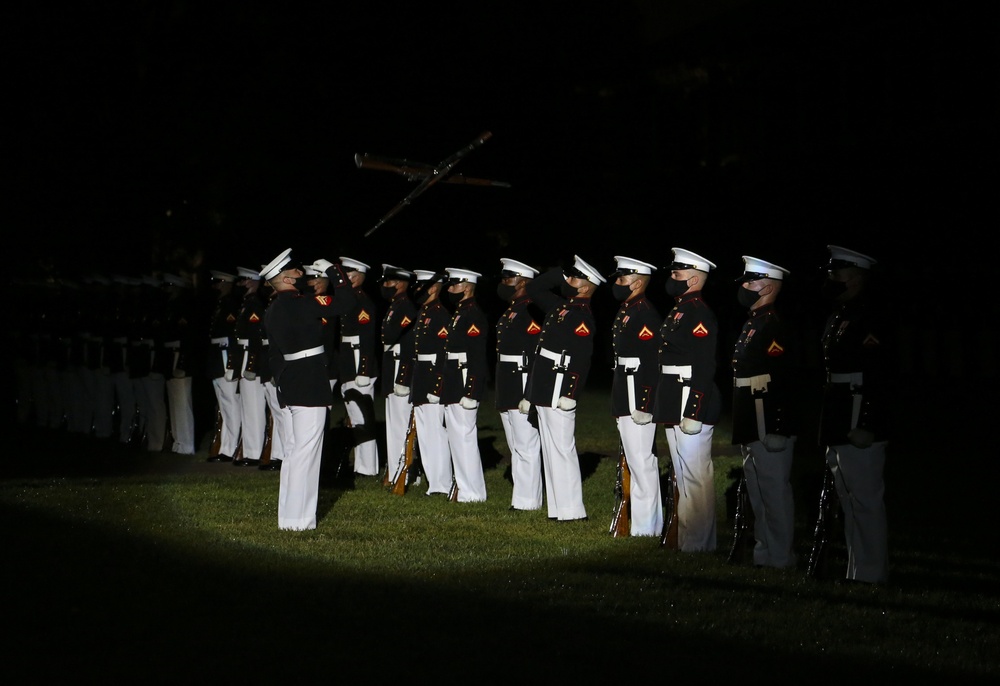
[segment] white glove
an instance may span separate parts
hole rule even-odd
[[[371,384],[371,378],[368,376],[360,375],[356,377],[355,382],[358,387],[365,387]]]
[[[765,449],[769,452],[778,452],[784,450],[787,444],[787,437],[782,435],[774,434],[766,434],[762,440],[762,443]]]
[[[869,430],[861,428],[854,428],[848,432],[847,437],[849,443],[854,447],[863,449],[871,446],[874,441],[874,434]]]
[[[479,401],[468,397],[463,396],[460,401],[460,405],[464,408],[470,410],[476,409],[479,405]]]
[[[427,399],[429,403],[434,404],[439,404],[441,400],[439,396],[432,394],[428,393],[427,395]]]
[[[320,273],[325,275],[327,270],[335,264],[325,259],[319,259],[314,262],[310,267],[314,269]]]
[[[578,402],[574,399],[563,396],[559,396],[557,403],[557,408],[566,411],[570,411],[574,410]]]
[[[520,413],[526,415],[530,413],[531,403],[526,399],[521,399],[518,404],[517,408]]]
[[[690,435],[695,435],[701,432],[702,428],[702,422],[685,417],[684,417],[680,424],[680,428],[683,433]]]
[[[410,394],[410,387],[398,384],[394,384],[393,392],[396,396],[405,397]]]
[[[631,417],[634,423],[638,425],[644,425],[649,424],[652,420],[652,415],[653,414],[637,410],[636,410],[631,413]]]

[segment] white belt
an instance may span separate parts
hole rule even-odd
[[[863,399],[862,395],[858,390],[863,386],[863,372],[854,372],[852,373],[830,373],[828,378],[831,383],[843,383],[850,384],[852,392],[854,390],[852,401],[852,412],[851,429],[856,428],[860,417],[860,413]]]
[[[554,361],[553,369],[557,372],[554,380],[552,396],[550,401],[553,408],[558,407],[558,400],[561,394],[561,389],[564,373],[572,357],[563,353],[557,353],[540,347],[537,353],[541,356]]]
[[[180,341],[169,341],[164,343],[164,347],[170,349],[178,349],[180,346]]]
[[[262,345],[267,346],[269,345],[269,340],[265,338],[261,340]]]
[[[639,368],[641,361],[640,357],[616,357],[616,365],[624,367],[628,369],[634,370]]]
[[[346,343],[353,345],[360,345],[360,335],[354,335],[352,336],[341,336],[341,342]]]
[[[240,338],[236,340],[238,344],[245,347],[249,345],[249,339],[245,338]]]
[[[316,347],[289,354],[282,355],[285,361],[292,361],[309,357],[321,354],[325,352],[325,347],[321,345]]]
[[[539,348],[538,354],[543,357],[554,361],[558,363],[562,363],[562,368],[565,369],[571,360],[570,356],[563,353],[554,352],[544,348]]]
[[[770,374],[763,374],[750,377],[746,377],[734,378],[734,387],[750,387],[752,392],[763,391],[767,392],[767,386],[771,379]]]
[[[457,361],[462,374],[463,386],[467,384],[468,371],[467,362],[467,352],[447,352],[447,359]]]
[[[523,355],[499,354],[499,361],[506,363],[515,363],[519,365],[523,364],[525,358]]]
[[[692,374],[692,369],[691,365],[684,365],[680,366],[676,365],[661,365],[661,374],[677,375],[686,378],[690,378]]]
[[[417,361],[422,362],[429,362],[433,363],[437,361],[437,354],[418,354],[416,357]]]
[[[399,343],[391,345],[384,343],[384,352],[388,352],[391,351],[395,352],[399,352],[401,348]]]
[[[228,337],[218,337],[216,338],[212,338],[210,342],[217,345],[224,347],[228,346]]]
[[[461,363],[465,363],[467,360],[467,352],[447,352],[447,360],[457,360]]]

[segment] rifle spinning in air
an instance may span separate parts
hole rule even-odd
[[[485,131],[468,145],[464,147],[442,161],[436,166],[399,159],[393,159],[366,154],[355,154],[355,163],[358,168],[397,172],[412,181],[421,180],[418,185],[371,228],[363,236],[368,237],[420,195],[437,183],[444,183],[487,186],[510,187],[509,183],[478,178],[474,178],[452,173],[452,169],[467,155],[492,137],[492,132]]]

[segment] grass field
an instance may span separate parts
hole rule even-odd
[[[277,474],[207,463],[204,456],[136,453],[80,436],[23,428],[18,431],[0,485],[0,509],[6,516],[2,545],[8,573],[2,605],[8,629],[3,661],[4,683],[61,683],[83,679],[139,683],[331,683],[346,679],[502,683],[544,681],[596,683],[643,678],[782,683],[905,678],[993,682],[1000,673],[1000,569],[992,526],[994,465],[962,443],[923,440],[937,412],[912,393],[900,411],[915,428],[891,447],[887,471],[891,556],[891,583],[881,587],[842,585],[843,547],[833,546],[829,578],[815,579],[804,575],[821,469],[819,453],[801,438],[795,473],[800,569],[780,571],[726,563],[733,519],[726,500],[739,464],[721,423],[717,430],[716,476],[719,499],[719,551],[684,555],[660,547],[658,539],[614,538],[608,532],[614,501],[616,434],[600,390],[580,401],[578,441],[589,521],[555,523],[540,512],[510,512],[507,453],[498,419],[487,401],[480,412],[480,433],[489,497],[486,503],[458,504],[411,489],[402,497],[389,494],[376,477],[337,480],[325,461],[317,530],[279,533],[276,526]],[[961,459],[977,465],[975,475],[957,467]]]

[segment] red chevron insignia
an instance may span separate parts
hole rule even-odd
[[[400,324],[401,327],[405,327],[412,323],[412,321],[408,316],[404,316]]]
[[[779,356],[783,354],[785,350],[782,346],[775,341],[772,341],[770,345],[767,349],[767,355],[773,357]]]
[[[369,313],[365,310],[361,310],[358,315],[358,322],[364,324],[368,323],[370,321],[370,317]]]
[[[704,325],[703,323],[699,322],[699,324],[692,330],[692,334],[697,337],[704,337],[709,335],[709,331]]]
[[[322,295],[318,295],[314,298],[319,304],[324,306],[328,306],[332,303],[332,299],[330,296]]]
[[[638,333],[638,338],[641,340],[648,340],[652,338],[654,334],[648,327],[644,326]]]
[[[257,323],[261,321],[257,314],[253,313],[248,320],[252,323]]]
[[[541,331],[541,327],[537,323],[532,320],[530,324],[527,329],[527,333],[535,335],[539,334]]]
[[[471,337],[475,337],[479,336],[481,332],[475,324],[472,324],[467,330],[467,335]]]
[[[577,335],[583,337],[589,336],[591,332],[585,323],[581,323],[573,332]]]
[[[447,338],[448,334],[447,330],[444,326],[437,332],[437,337],[442,338]]]

